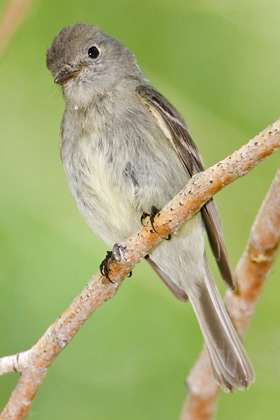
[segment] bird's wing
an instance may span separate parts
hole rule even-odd
[[[163,133],[172,144],[179,156],[185,168],[191,177],[197,173],[204,170],[202,160],[195,144],[192,139],[184,120],[175,108],[158,92],[148,85],[142,85],[137,88],[137,93],[140,98],[149,109]],[[222,277],[229,287],[234,288],[235,284],[233,274],[230,267],[224,240],[221,228],[221,224],[217,209],[212,199],[202,207],[201,211],[211,247],[219,268]]]

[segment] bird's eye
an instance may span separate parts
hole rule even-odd
[[[97,47],[95,46],[93,46],[89,48],[88,52],[88,56],[93,59],[96,59],[99,55],[100,52],[99,51]]]

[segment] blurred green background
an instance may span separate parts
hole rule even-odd
[[[203,156],[206,167],[213,164],[235,150],[277,118],[280,113],[280,3],[275,0],[260,1],[250,0],[223,1],[205,0],[78,0],[35,1],[31,13],[6,50],[0,62],[0,117],[1,121],[0,188],[0,278],[1,294],[0,317],[1,355],[12,354],[29,348],[81,290],[104,258],[106,247],[89,231],[78,212],[67,186],[57,147],[59,127],[64,107],[60,92],[45,66],[45,54],[53,39],[62,27],[81,21],[95,24],[127,45],[137,56],[138,62],[154,86],[178,108],[188,121],[193,136]],[[33,404],[30,416],[34,419],[169,420],[178,418],[185,395],[185,378],[199,354],[202,342],[200,332],[190,306],[178,302],[143,261],[134,271],[132,278],[126,279],[117,296],[99,309],[86,324],[50,369]],[[217,419],[278,419],[280,384],[280,318],[279,295],[280,266],[279,260],[266,286],[256,314],[246,337],[245,345],[256,371],[256,382],[247,392],[221,396]],[[236,182],[218,195],[217,199],[231,262],[234,267],[242,253],[254,218],[279,164],[279,153],[264,162],[246,177]],[[17,374],[9,374],[0,379],[0,402],[3,407],[16,383]],[[212,271],[219,277],[213,260]],[[225,287],[218,281],[223,294]],[[1,9],[6,2],[0,1]]]

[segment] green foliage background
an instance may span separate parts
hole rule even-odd
[[[280,5],[279,1],[227,0],[115,0],[49,0],[35,2],[31,14],[14,38],[0,61],[0,148],[0,279],[1,295],[0,316],[1,356],[28,349],[35,342],[85,285],[104,257],[106,248],[87,228],[78,212],[68,189],[58,152],[57,139],[64,106],[59,90],[45,66],[45,54],[54,37],[62,27],[81,21],[93,23],[123,42],[134,52],[141,67],[157,89],[169,98],[186,118],[207,166],[215,163],[239,147],[279,116],[280,70]],[[185,396],[184,379],[199,354],[202,341],[198,327],[190,306],[178,302],[143,262],[134,270],[133,277],[126,280],[115,298],[101,307],[87,323],[50,369],[32,407],[30,418],[34,419],[161,420],[177,419]],[[256,382],[247,392],[221,396],[217,419],[278,419],[280,383],[280,320],[279,293],[280,267],[279,261],[265,289],[258,309],[245,340],[245,345],[255,368]],[[234,267],[244,248],[252,222],[279,164],[279,153],[266,161],[246,177],[236,182],[217,196],[231,262]],[[0,379],[0,402],[3,407],[17,380],[17,374],[10,374]],[[218,279],[216,267],[212,263],[212,269]],[[222,293],[225,287],[219,282]]]

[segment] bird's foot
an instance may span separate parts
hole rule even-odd
[[[159,211],[155,206],[151,206],[150,213],[148,213],[144,212],[141,217],[141,223],[143,227],[144,225],[144,223],[143,223],[146,218],[149,217],[150,221],[151,224],[154,232],[158,233],[155,228],[154,225],[154,220],[157,213],[158,215]],[[164,239],[169,241],[171,238],[171,234],[170,234]]]
[[[152,206],[151,205],[150,212],[151,213],[148,213],[144,212],[141,217],[141,223],[143,227],[144,225],[144,223],[143,223],[146,218],[149,217],[150,221],[151,224],[154,231],[154,232],[158,233],[157,232],[154,226],[154,220],[156,215],[159,211],[156,207]]]
[[[109,266],[110,263],[114,261],[113,251],[107,251],[106,257],[105,258],[101,263],[99,267],[100,268],[100,272],[109,282],[114,283],[111,279],[109,275],[110,271]]]
[[[113,247],[112,251],[107,251],[106,257],[105,258],[100,265],[100,271],[102,275],[102,276],[106,277],[107,280],[114,284],[110,277],[110,271],[109,264],[113,263],[114,262],[120,262],[122,258],[122,256],[125,252],[127,248],[117,243],[113,246]],[[132,273],[131,271],[128,275],[128,277],[131,277]]]

